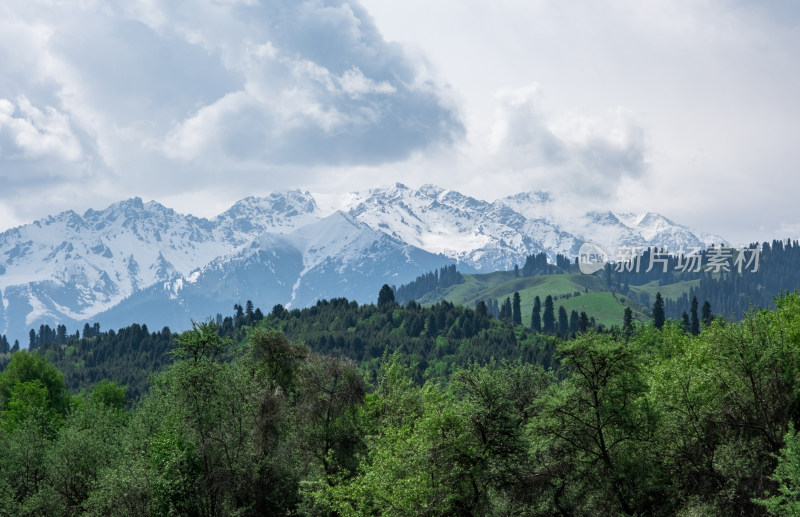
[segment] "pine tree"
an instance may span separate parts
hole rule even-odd
[[[654,304],[653,305],[653,318],[654,326],[658,329],[662,329],[664,325],[665,321],[665,313],[664,302],[660,292],[657,292]]]
[[[626,307],[623,317],[623,330],[626,337],[629,337],[633,331],[633,313],[631,307]]]
[[[522,325],[521,314],[521,300],[519,292],[514,292],[513,298],[512,313],[512,321],[514,325]]]
[[[508,296],[504,301],[501,307],[500,312],[500,320],[512,320],[512,307],[511,300]]]
[[[59,344],[65,344],[67,341],[67,329],[65,325],[60,324],[57,326],[57,330],[56,343]]]
[[[391,287],[384,283],[379,292],[378,299],[378,308],[385,309],[389,308],[395,304],[395,299],[394,292]]]
[[[690,332],[694,335],[698,335],[700,332],[700,323],[698,315],[698,302],[696,297],[693,297],[691,304],[690,321]]]
[[[585,332],[590,328],[590,324],[588,316],[586,312],[582,311],[579,316],[579,331],[581,332]]]
[[[533,331],[541,332],[542,328],[541,321],[541,304],[539,296],[535,296],[534,301],[531,320],[531,327]]]
[[[702,322],[704,328],[710,326],[713,320],[713,315],[711,311],[711,307],[710,302],[706,300],[702,306],[701,312],[702,316]]]
[[[569,325],[568,316],[566,310],[563,306],[560,306],[558,312],[558,318],[559,334],[562,339],[566,339],[569,335]]]
[[[547,295],[545,302],[545,306],[543,316],[543,332],[550,334],[554,334],[556,329],[555,327],[556,323],[555,316],[553,299],[551,295]]]
[[[570,333],[573,334],[577,334],[579,330],[579,315],[576,310],[572,310],[570,314],[570,319],[569,323]]]
[[[689,316],[686,312],[687,311],[683,311],[681,318],[681,322],[682,328],[685,333],[690,333],[692,329],[690,321]]]

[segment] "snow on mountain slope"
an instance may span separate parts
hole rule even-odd
[[[592,211],[584,213],[577,211],[569,217],[554,215],[553,200],[548,193],[538,191],[510,196],[497,201],[530,218],[540,217],[562,230],[576,236],[583,241],[592,241],[603,245],[610,250],[622,247],[642,247],[655,246],[675,251],[688,250],[697,247],[705,248],[713,244],[728,243],[720,236],[695,230],[677,223],[659,214],[648,212],[643,214],[619,213],[608,211]]]
[[[132,295],[155,284],[188,276],[195,270],[249,242],[266,231],[282,232],[318,219],[317,210],[310,195],[293,192],[273,194],[266,198],[246,198],[212,221],[180,214],[155,202],[143,203],[139,197],[115,203],[103,210],[89,210],[82,216],[69,211],[0,233],[0,296],[4,309],[0,323],[0,334],[14,328],[56,322],[85,320],[118,304]]]
[[[213,219],[212,223],[216,226],[215,233],[223,239],[240,245],[251,240],[253,236],[265,233],[275,233],[282,234],[289,233],[295,229],[320,220],[322,216],[314,198],[307,192],[294,191],[273,193],[264,198],[250,197],[240,200],[229,209]]]
[[[524,260],[525,256],[533,253],[546,252],[554,258],[556,253],[572,254],[577,250],[575,238],[542,220],[529,220],[503,203],[490,203],[428,184],[415,191],[399,183],[389,188],[373,190],[350,212],[359,220],[376,229],[430,252],[442,254],[457,261],[468,269],[486,271],[510,268]]]
[[[293,286],[291,297],[285,305],[293,307],[308,305],[320,299],[334,297],[345,297],[363,302],[374,301],[382,284],[398,285],[412,281],[420,274],[454,263],[446,257],[428,252],[385,233],[373,229],[350,214],[337,211],[324,219],[299,229],[287,236],[302,253],[304,267]]]
[[[552,199],[549,193],[544,191],[536,191],[532,192],[524,192],[503,198],[497,201],[507,206],[522,215],[528,219],[543,219],[548,220],[553,218],[553,212]]]
[[[214,260],[191,275],[191,280],[183,278],[153,286],[130,297],[115,307],[97,317],[106,325],[123,326],[145,319],[154,329],[165,325],[175,329],[185,328],[191,319],[203,319],[218,312],[229,313],[234,304],[250,299],[267,310],[279,303],[289,307],[304,307],[324,298],[343,297],[364,302],[374,301],[381,286],[385,283],[403,284],[415,279],[420,273],[451,264],[450,260],[418,249],[372,229],[340,211],[319,221],[302,227],[287,235],[263,234],[250,243]]]
[[[182,216],[156,203],[143,204],[140,198],[113,204],[103,211],[88,210],[82,217],[73,212],[65,212],[0,234],[0,255],[3,259],[4,272],[0,276],[0,290],[6,291],[13,286],[27,285],[33,310],[25,318],[29,325],[39,316],[61,314],[77,319],[91,315],[114,305],[134,292],[157,281],[185,274],[223,252],[228,246],[216,240],[207,221],[188,216]],[[61,300],[51,294],[58,286],[77,289],[70,298]]]

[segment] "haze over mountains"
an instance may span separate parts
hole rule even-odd
[[[290,191],[243,199],[212,220],[178,213],[156,202],[143,203],[139,198],[118,202],[102,210],[89,210],[82,215],[69,211],[0,233],[0,332],[25,344],[28,329],[64,323],[72,332],[87,321],[98,321],[106,329],[138,322],[155,329],[167,324],[176,331],[188,327],[191,319],[204,319],[217,313],[230,314],[233,304],[250,300],[266,311],[277,303],[300,308],[321,299],[342,296],[362,302],[373,301],[382,283],[401,285],[430,270],[455,262],[463,272],[485,272],[521,266],[527,255],[545,252],[552,261],[558,253],[573,258],[583,240],[592,240],[610,246],[657,246],[677,250],[723,242],[721,237],[693,230],[654,213],[638,214],[593,212],[568,220],[556,220],[552,199],[544,192],[522,193],[489,203],[429,184],[417,189],[397,185],[339,197]]]

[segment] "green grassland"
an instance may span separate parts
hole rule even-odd
[[[542,303],[548,295],[553,296],[556,312],[559,306],[564,306],[568,313],[575,309],[579,313],[583,311],[607,327],[614,325],[621,325],[625,308],[632,307],[636,318],[643,320],[647,318],[648,310],[639,306],[627,297],[610,291],[600,277],[595,275],[573,274],[562,274],[542,275],[525,278],[515,277],[513,271],[501,271],[487,274],[464,274],[465,282],[427,296],[419,301],[424,304],[429,304],[444,300],[467,307],[474,307],[477,301],[493,299],[502,304],[506,297],[512,297],[514,292],[520,292],[522,323],[529,326],[534,299],[538,295]]]
[[[650,296],[651,300],[655,300],[655,296],[659,291],[665,299],[675,299],[679,298],[684,294],[688,294],[690,289],[699,287],[700,279],[686,280],[672,284],[662,285],[655,281],[639,286],[629,286],[630,290],[637,293],[646,293]]]

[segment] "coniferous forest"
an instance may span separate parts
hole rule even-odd
[[[777,298],[772,309],[750,312],[743,320],[705,319],[697,336],[680,321],[666,320],[660,327],[627,320],[624,328],[601,332],[590,327],[559,337],[492,317],[481,304],[474,310],[443,303],[428,307],[397,304],[388,289],[375,305],[360,305],[340,298],[299,311],[276,306],[266,315],[249,304],[235,307],[235,315],[199,323],[186,333],[150,332],[143,324],[108,333],[90,327],[89,336],[39,344],[32,350],[8,351],[0,382],[0,515],[797,515],[800,493],[800,440],[795,432],[800,416],[800,295]]]

